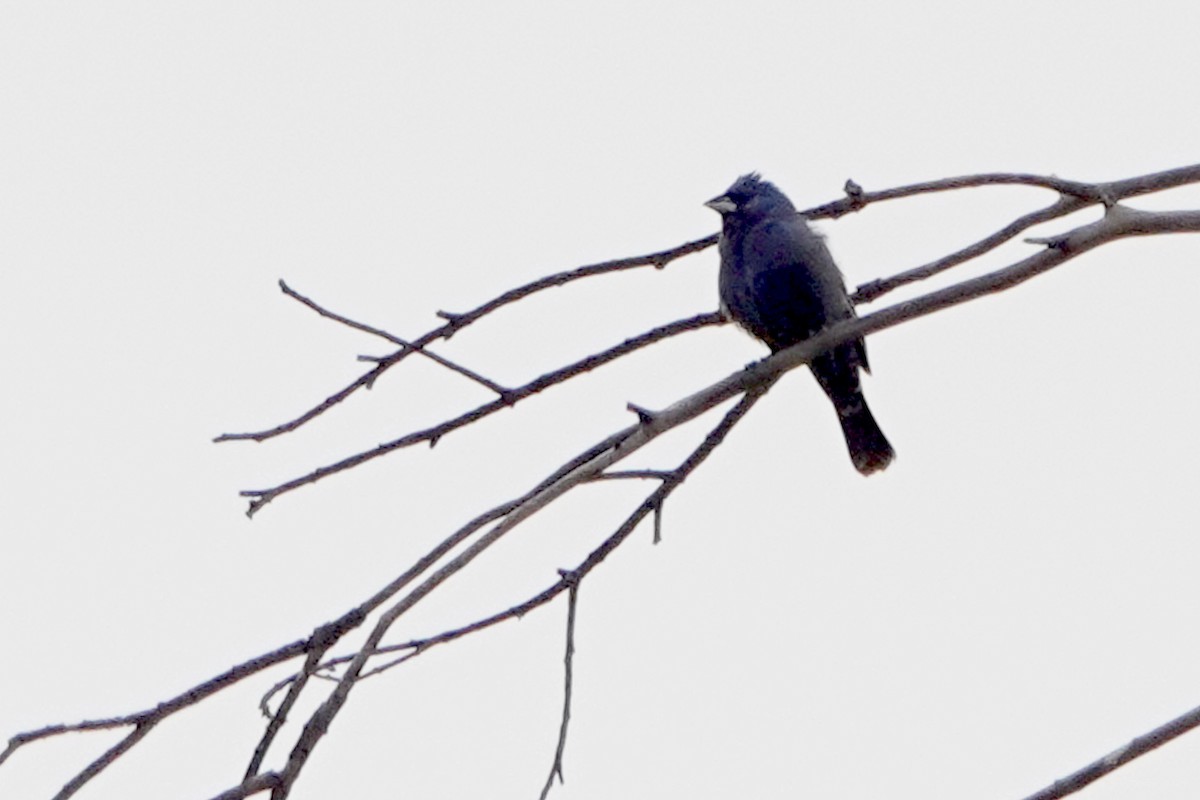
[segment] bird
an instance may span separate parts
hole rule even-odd
[[[820,234],[814,232],[782,191],[755,172],[739,177],[727,191],[703,204],[722,215],[722,228],[718,243],[720,262],[718,287],[722,313],[776,352],[806,340],[835,323],[856,317],[843,277]],[[809,367],[836,410],[853,466],[865,476],[887,468],[896,455],[867,405],[861,387],[859,370],[870,372],[864,340],[857,337],[813,358]]]

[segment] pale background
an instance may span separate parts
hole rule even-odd
[[[405,451],[281,499],[247,522],[237,490],[271,485],[485,399],[478,387],[414,360],[309,429],[265,445],[209,443],[217,433],[267,427],[295,415],[358,375],[357,354],[388,352],[383,344],[320,319],[278,293],[278,278],[347,315],[411,336],[514,285],[557,270],[668,247],[716,231],[717,217],[701,205],[743,172],[760,169],[804,207],[836,198],[848,177],[871,189],[977,171],[1024,170],[1090,181],[1127,177],[1198,160],[1195,3],[250,3],[4,3],[0,30],[0,353],[6,387],[0,394],[0,632],[0,738],[44,724],[138,711],[343,613],[476,512],[523,491],[578,449],[631,421],[625,402],[661,407],[766,353],[730,327],[689,335],[554,391],[428,448]],[[789,375],[668,503],[663,544],[652,548],[648,524],[586,582],[580,594],[575,706],[560,798],[1020,798],[1200,702],[1200,541],[1196,534],[1199,239],[1176,237],[1109,245],[1015,291],[872,336],[868,397],[900,456],[888,473],[864,481],[849,466],[832,412],[807,374]],[[557,739],[565,604],[560,602],[361,685],[304,772],[294,798],[531,798],[541,786]],[[660,323],[715,308],[715,251],[671,265],[552,290],[463,332],[440,351],[513,384]],[[433,633],[532,595],[601,539],[649,486],[595,487],[546,514],[418,609],[393,639]],[[171,719],[79,796],[204,798],[237,782],[263,724],[254,704],[278,671]],[[1003,187],[885,204],[821,227],[852,285],[939,257],[1054,199],[1047,193]],[[45,798],[117,737],[87,733],[27,746],[0,769],[0,798]],[[1200,790],[1200,734],[1192,734],[1087,790],[1086,798],[1194,798]],[[670,467],[703,430],[693,426],[637,460]],[[1133,206],[1197,208],[1200,192],[1180,191]],[[986,261],[996,267],[1033,251],[1016,242]]]

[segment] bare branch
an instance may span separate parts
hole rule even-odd
[[[1025,800],[1055,800],[1077,792],[1093,782],[1158,747],[1200,726],[1200,706],[1141,736],[1083,768],[1026,798]]]
[[[873,203],[924,194],[975,187],[1001,185],[1024,185],[1049,189],[1067,197],[1108,205],[1130,197],[1200,182],[1200,164],[1196,164],[1116,181],[1096,183],[1087,183],[1025,173],[985,173],[927,181],[875,192],[865,192],[852,181],[847,181],[847,197],[803,211],[803,215],[811,219],[836,218],[859,210]]]
[[[565,465],[523,497],[496,507],[476,517],[434,548],[408,570],[362,604],[334,622],[322,627],[310,638],[244,663],[172,700],[140,714],[103,720],[90,721],[71,726],[52,726],[13,737],[0,762],[21,745],[48,736],[75,730],[90,730],[135,725],[135,731],[115,748],[96,761],[73,782],[73,792],[139,740],[162,718],[262,669],[305,652],[309,654],[303,672],[288,681],[292,687],[289,699],[298,695],[308,675],[327,665],[316,666],[315,662],[340,636],[361,622],[365,615],[401,590],[479,528],[520,508],[581,464],[613,448],[627,435],[626,431],[602,441]],[[434,645],[450,641],[508,619],[515,618],[550,601],[570,585],[565,578],[528,601],[491,617],[438,636],[400,646],[414,649],[409,658]],[[281,792],[292,781],[277,773],[253,777],[254,769],[248,769],[245,783],[221,797],[243,797],[270,788]],[[598,559],[595,554],[574,571],[581,576],[592,568],[633,529],[644,514],[640,508],[609,541]],[[272,719],[254,754],[251,767],[259,767],[270,744],[287,716],[282,706]],[[700,463],[695,454],[652,495],[655,506]],[[731,411],[717,431],[726,430],[752,405],[744,400],[736,419]],[[437,584],[469,562],[470,557],[458,567],[441,576],[415,599],[420,599]],[[697,452],[705,456],[716,446],[711,433]],[[393,648],[364,649],[355,660],[364,654],[368,656]]]
[[[271,800],[283,800],[314,749],[345,702],[362,673],[366,662],[378,648],[382,638],[398,618],[450,577],[458,572],[509,531],[573,487],[587,482],[590,476],[634,452],[670,427],[660,427],[657,422],[633,428],[613,446],[548,485],[544,482],[537,491],[482,537],[382,614],[366,641],[349,665],[338,686],[308,720],[281,774],[282,785],[274,790]],[[675,477],[662,483],[605,542],[593,551],[572,573],[571,582],[580,580],[597,565],[634,530],[638,522],[659,505],[693,470],[699,466],[774,382],[770,377],[745,388],[745,396],[731,409],[678,469]],[[539,606],[569,587],[570,583],[564,578],[535,599]],[[680,403],[663,413],[665,417]]]
[[[268,772],[247,779],[241,784],[215,796],[210,800],[242,800],[247,797],[269,790],[275,789],[281,785],[281,776],[276,772]]]
[[[54,796],[54,800],[65,800],[72,796],[90,780],[135,745],[153,729],[158,720],[149,720],[135,726],[134,730],[82,770]]]
[[[1074,197],[1091,202],[1099,202],[1101,198],[1096,189],[1096,185],[1025,173],[982,173],[923,182],[872,192],[865,191],[852,180],[847,181],[846,197],[800,212],[810,219],[830,218],[836,219],[849,213],[856,212],[873,203],[925,194],[983,186],[1008,185],[1023,185],[1051,189],[1062,195]]]
[[[268,751],[275,737],[287,720],[288,714],[298,699],[309,679],[314,673],[321,659],[334,642],[328,641],[310,649],[301,670],[291,681],[288,693],[274,714],[270,714],[268,725],[255,749],[244,775],[247,780],[258,774]]]
[[[446,324],[432,330],[410,342],[405,342],[402,350],[380,360],[377,366],[328,398],[292,420],[260,432],[223,434],[215,438],[215,442],[242,440],[262,441],[294,430],[345,400],[359,388],[370,387],[382,373],[415,351],[419,351],[437,339],[448,339],[456,332],[499,308],[546,289],[561,286],[579,279],[646,266],[662,269],[674,260],[709,247],[716,243],[717,235],[711,235],[682,245],[642,256],[611,260],[581,267],[547,276],[508,291],[467,312],[461,313],[438,312],[439,317],[449,320]],[[363,327],[370,333],[387,336],[373,328]]]
[[[1200,232],[1200,211],[1147,212],[1115,205],[1100,221],[1079,227],[1047,240],[1052,246],[1009,266],[888,307],[874,313],[836,325],[819,335],[779,353],[760,363],[767,366],[779,358],[779,366],[785,370],[806,362],[813,355],[812,348],[817,346],[822,351],[850,339],[876,332],[919,317],[1016,286],[1102,244],[1131,236],[1174,233]]]
[[[571,585],[568,597],[568,612],[566,642],[566,650],[564,658],[564,702],[558,739],[554,758],[551,769],[540,795],[540,800],[546,800],[556,775],[560,783],[565,782],[563,771],[563,759],[570,716],[573,676],[574,640],[576,613],[579,585],[575,580]],[[564,574],[564,578],[569,576]]]
[[[1064,244],[1025,259],[1010,266],[892,306],[859,319],[841,323],[785,352],[805,352],[803,359],[788,363],[787,369],[792,369],[826,348],[938,310],[1012,287],[1104,242],[1135,235],[1197,231],[1193,212],[1144,212],[1115,206],[1100,222],[1081,227],[1063,235]],[[350,457],[269,489],[243,491],[241,495],[253,498],[247,513],[251,515],[276,497],[397,449],[425,441],[436,442],[442,435],[498,410],[506,404],[494,401],[439,425],[413,433]],[[664,326],[597,355],[545,375],[513,391],[513,397],[519,399],[646,344],[668,330],[720,322],[719,315],[709,314]],[[814,344],[820,342],[821,351],[812,351]],[[746,386],[737,383],[737,391],[745,391]]]
[[[403,348],[401,352],[415,351],[454,372],[466,377],[503,397],[508,390],[484,377],[441,356],[385,331],[350,319],[327,309],[292,289],[281,279],[278,284],[284,293],[323,316],[355,329],[381,337]],[[374,358],[360,356],[358,360],[369,360],[379,364],[395,358],[394,354],[388,357]]]
[[[609,471],[598,475],[593,478],[594,481],[609,480],[636,479],[664,479],[673,473],[661,470],[624,470],[622,471]]]
[[[320,467],[303,476],[267,489],[241,491],[242,496],[253,498],[246,514],[251,516],[276,497],[396,450],[425,442],[434,445],[446,434],[513,405],[526,398],[580,374],[593,370],[618,358],[673,335],[711,325],[724,323],[723,317],[714,311],[664,325],[628,339],[620,344],[543,375],[522,386],[509,391],[507,397],[494,400],[432,427],[413,432],[326,466]]]
[[[1046,209],[1022,217],[979,243],[925,266],[859,287],[856,302],[869,302],[894,288],[933,275],[996,247],[1028,227],[1093,203],[1109,204],[1133,196],[1200,182],[1200,164],[1113,182],[1092,184],[1024,173],[986,173],[924,182],[868,193],[849,180],[846,197],[802,212],[808,218],[837,218],[877,202],[942,191],[993,185],[1025,185],[1050,189],[1060,193],[1060,202]],[[333,314],[295,293],[281,281],[284,291],[324,315],[401,345],[402,350],[379,359],[376,367],[294,419],[263,431],[221,434],[214,441],[252,440],[262,441],[294,430],[348,398],[360,388],[370,387],[379,376],[413,352],[422,352],[433,340],[444,339],[495,310],[543,290],[588,277],[645,266],[664,267],[672,261],[715,245],[716,234],[646,255],[597,263],[546,276],[504,293],[465,313],[437,312],[447,323],[431,330],[409,343],[383,331]],[[503,387],[487,387],[501,394]],[[1063,213],[1050,213],[1053,208]]]
[[[874,202],[954,189],[994,185],[1026,185],[1052,189],[1061,193],[1055,203],[1043,209],[1019,217],[998,231],[971,245],[930,263],[881,279],[860,285],[852,298],[858,304],[870,302],[899,287],[931,277],[992,250],[1033,226],[1062,217],[1094,204],[1112,205],[1126,198],[1176,187],[1200,181],[1200,164],[1107,183],[1089,184],[1046,176],[1005,173],[990,173],[926,182],[872,193],[849,190],[846,198],[802,212],[808,218],[838,217]]]
[[[430,648],[482,630],[545,605],[565,591],[569,596],[564,706],[557,751],[542,797],[561,773],[571,703],[575,610],[579,583],[652,513],[655,543],[659,542],[665,499],[696,469],[779,376],[834,346],[1024,282],[1102,244],[1129,236],[1200,231],[1200,211],[1147,212],[1123,206],[1121,199],[1200,181],[1200,165],[1120,181],[1092,184],[1014,173],[967,176],[870,193],[849,182],[846,199],[804,212],[810,216],[839,216],[874,202],[934,191],[1007,183],[1036,186],[1060,193],[1056,203],[1021,217],[979,242],[927,265],[860,287],[858,301],[865,302],[897,287],[932,276],[990,250],[1031,227],[1095,203],[1107,209],[1101,220],[1031,241],[1045,248],[1011,265],[837,325],[811,339],[740,370],[660,411],[631,406],[639,422],[615,432],[572,458],[523,495],[478,515],[440,542],[412,566],[343,617],[316,630],[312,636],[240,664],[170,700],[136,714],[48,727],[14,735],[0,756],[0,765],[23,744],[67,732],[133,727],[123,739],[84,768],[57,795],[66,799],[146,736],[164,718],[274,664],[305,654],[304,664],[296,674],[272,688],[263,701],[269,721],[240,784],[217,797],[232,800],[271,790],[274,800],[285,798],[308,759],[358,681],[416,657]],[[594,481],[652,479],[659,483],[620,525],[573,570],[561,571],[557,581],[524,602],[439,635],[381,647],[382,639],[401,616],[517,526],[571,490]],[[594,275],[642,266],[659,266],[715,243],[712,236],[654,254],[600,263],[552,275],[507,292],[461,315],[439,312],[448,323],[411,342],[330,312],[281,283],[283,291],[322,315],[397,344],[402,349],[382,359],[358,380],[295,420],[257,434],[231,434],[220,438],[263,439],[294,429],[342,400],[415,351],[497,392],[497,399],[425,430],[417,431],[270,489],[248,492],[251,514],[276,496],[399,448],[426,441],[433,445],[444,435],[529,396],[669,336],[723,321],[717,313],[704,314],[655,328],[618,345],[541,376],[516,389],[508,389],[422,348],[504,306],[540,290]],[[664,433],[740,395],[740,400],[675,470],[616,470],[611,468]],[[1047,800],[1067,795],[1138,756],[1200,724],[1200,709],[1195,709],[1028,799]],[[347,665],[331,694],[306,721],[282,771],[257,773],[309,678],[340,665]],[[336,642],[380,608],[381,612],[363,645],[354,654],[322,660]],[[274,714],[269,712],[269,700],[286,686],[289,691]],[[390,652],[401,654],[384,665],[371,661]]]
[[[320,316],[330,319],[352,328],[384,339],[399,346],[405,350],[418,350],[413,344],[381,329],[351,319],[325,308],[310,298],[292,289],[282,278],[278,283],[280,288],[283,293],[314,311]]]
[[[610,260],[546,276],[504,293],[465,313],[438,312],[439,316],[450,320],[453,332],[504,306],[546,289],[561,286],[579,279],[646,266],[662,269],[673,261],[716,244],[717,234],[705,237],[647,255]]]
[[[851,298],[855,304],[868,303],[889,292],[902,286],[932,277],[953,267],[980,256],[1011,240],[1030,227],[1067,215],[1090,205],[1090,201],[1071,196],[1064,196],[1048,207],[1019,217],[998,231],[962,249],[929,263],[886,278],[868,282],[859,286]]]
[[[300,640],[242,663],[211,679],[200,684],[173,698],[150,709],[125,716],[85,721],[67,725],[53,725],[27,732],[17,734],[10,738],[7,748],[0,755],[0,765],[21,746],[37,740],[65,733],[109,729],[130,726],[147,728],[176,712],[199,702],[221,690],[265,669],[303,654],[308,644],[306,640]]]

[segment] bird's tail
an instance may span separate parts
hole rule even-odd
[[[855,467],[861,474],[866,475],[885,469],[895,457],[895,452],[875,420],[861,392],[857,392],[844,402],[837,403],[837,411],[851,459]]]

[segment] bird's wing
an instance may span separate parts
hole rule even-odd
[[[809,337],[830,323],[854,315],[841,275],[821,237],[811,231],[800,216],[790,216],[782,219],[767,219],[747,231],[740,250],[741,262],[747,290],[753,293],[752,323],[747,323],[748,328],[775,349],[788,346]]]

